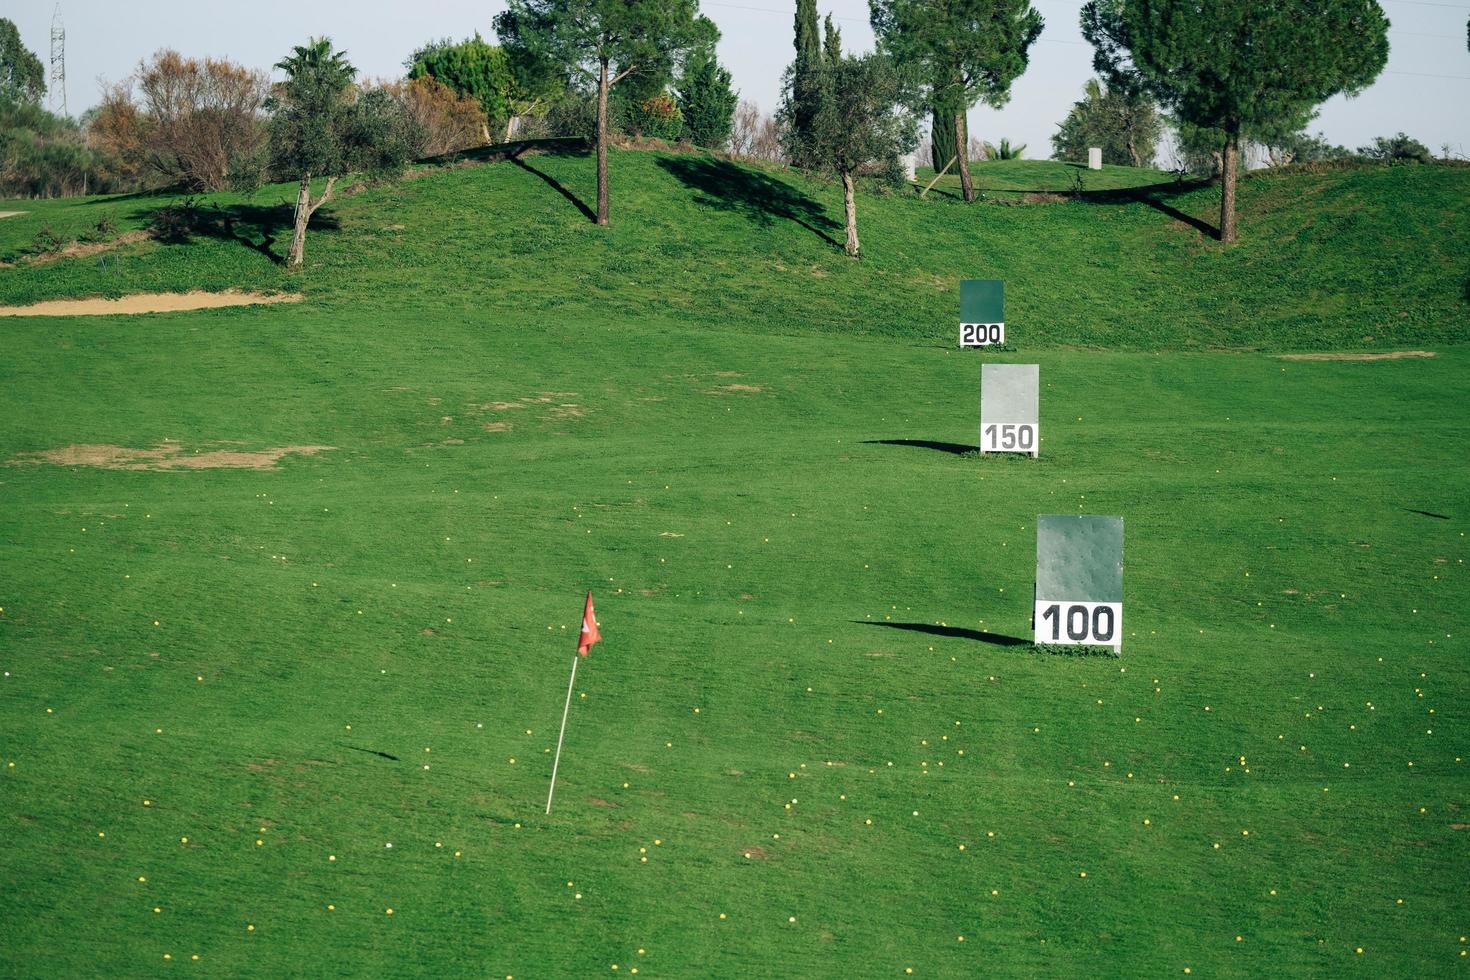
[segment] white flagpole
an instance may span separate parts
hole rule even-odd
[[[559,759],[566,727],[577,664],[581,658],[580,654],[574,656],[566,701],[553,767],[546,808],[546,813],[550,815]]]

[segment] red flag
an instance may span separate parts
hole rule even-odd
[[[578,650],[579,656],[587,656],[591,646],[600,641],[600,635],[595,617],[591,591],[587,593],[582,622]]]

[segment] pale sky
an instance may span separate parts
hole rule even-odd
[[[66,32],[67,95],[73,115],[97,102],[100,79],[118,80],[129,74],[139,61],[161,47],[172,47],[190,56],[225,56],[253,67],[267,68],[310,35],[328,35],[347,51],[363,77],[398,76],[407,55],[426,40],[447,36],[459,39],[477,31],[493,39],[492,18],[503,2],[452,0],[256,0],[234,3],[194,0],[65,0],[60,8]],[[1437,152],[1443,143],[1462,156],[1470,155],[1470,61],[1465,42],[1469,0],[1381,0],[1391,23],[1389,64],[1376,83],[1356,99],[1333,98],[1310,128],[1322,131],[1331,142],[1355,148],[1378,136],[1405,130]],[[1049,157],[1051,136],[1090,76],[1091,48],[1082,41],[1077,18],[1083,0],[1032,0],[1047,22],[1025,74],[1013,85],[1011,101],[1002,109],[978,108],[971,113],[971,134],[993,141],[1003,137],[1028,145],[1027,157]],[[722,29],[719,58],[731,71],[740,94],[770,112],[777,105],[781,73],[792,58],[793,0],[701,0],[703,10]],[[25,45],[48,62],[53,3],[48,0],[0,0],[0,15],[16,21]],[[872,48],[866,0],[818,0],[819,12],[833,14],[849,53]]]

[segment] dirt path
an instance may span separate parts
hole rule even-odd
[[[15,307],[0,307],[0,316],[76,316],[130,314],[183,311],[249,305],[300,302],[304,297],[300,294],[269,294],[229,290],[218,293],[204,292],[136,294],[115,299],[56,300]]]
[[[1281,359],[1301,361],[1371,361],[1410,358],[1428,358],[1436,356],[1435,352],[1423,351],[1393,351],[1395,352],[1365,353],[1331,352],[1317,353],[1283,354],[1275,356]]]

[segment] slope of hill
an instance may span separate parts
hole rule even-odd
[[[1470,195],[1470,168],[1402,167],[1256,175],[1242,186],[1242,243],[1225,251],[1205,235],[1218,193],[1143,171],[1144,187],[1086,191],[1080,200],[1038,204],[965,206],[954,199],[863,196],[858,207],[865,259],[854,263],[838,253],[840,197],[834,187],[700,155],[623,151],[612,160],[614,226],[595,229],[582,214],[593,188],[590,160],[576,154],[535,156],[489,166],[433,170],[421,177],[342,199],[308,241],[310,275],[284,277],[269,255],[282,252],[288,188],[266,188],[248,201],[221,195],[212,226],[181,244],[143,246],[109,262],[64,262],[0,273],[0,301],[13,303],[87,293],[238,286],[303,288],[315,301],[396,315],[413,309],[471,309],[528,323],[544,317],[700,323],[709,330],[775,333],[838,331],[947,343],[951,338],[960,278],[1001,278],[1007,282],[1007,316],[1019,344],[1129,349],[1378,348],[1466,339],[1470,236],[1462,207]],[[143,222],[160,197],[54,204],[0,224],[0,247],[13,251],[47,221],[75,227],[108,212],[125,228]],[[1075,169],[1067,165],[1018,161],[980,166],[981,180],[1049,190]]]
[[[1470,962],[1465,894],[1470,700],[1466,369],[1455,277],[1464,257],[1459,172],[1377,170],[1250,180],[1246,243],[1227,254],[1149,205],[1121,202],[976,207],[863,198],[870,259],[849,263],[828,242],[832,189],[694,157],[624,153],[614,158],[614,228],[592,228],[556,186],[585,201],[591,164],[573,156],[442,172],[347,198],[309,243],[306,275],[285,275],[254,246],[282,190],[222,202],[238,221],[111,255],[0,270],[6,297],[235,286],[301,289],[304,303],[169,314],[0,320],[0,976],[132,977],[190,968],[221,976],[814,977],[1446,975]],[[1052,655],[1029,645],[1037,514],[1121,514],[1127,523],[1122,657]],[[977,456],[977,363],[998,357],[1041,365],[1040,458]],[[952,349],[955,277],[1005,275],[1019,351],[1004,355]],[[1434,357],[1300,360],[1253,352],[1069,350],[1080,343],[1165,348],[1229,342],[1276,347],[1432,345]],[[584,590],[594,589],[604,638],[579,671],[553,813],[543,807]],[[9,221],[91,222],[114,208],[125,230],[158,200],[41,204]],[[1410,310],[1363,342],[1358,311]],[[1210,192],[1186,191],[1167,205],[1204,215]],[[1214,327],[1239,307],[1241,337]]]

